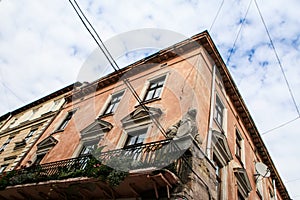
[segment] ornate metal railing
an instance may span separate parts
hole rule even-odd
[[[182,150],[177,147],[179,146],[175,144],[173,140],[166,140],[144,144],[136,145],[115,150],[104,152],[100,154],[99,159],[103,163],[114,168],[122,170],[130,170],[151,167],[156,168],[161,168],[167,166],[177,159],[186,150],[184,149]]]
[[[155,169],[152,170],[160,169],[168,166],[172,166],[173,171],[179,175],[182,174],[182,170],[185,164],[180,158],[185,150],[178,147],[178,141],[168,140],[170,139],[161,141],[127,147],[126,148],[103,152],[97,155],[85,155],[75,158],[64,160],[38,165],[34,165],[30,167],[10,172],[9,175],[1,177],[7,179],[8,185],[12,185],[35,182],[58,179],[63,179],[71,177],[79,177],[86,176],[88,171],[95,166],[93,163],[97,162],[97,166],[105,164],[113,169],[126,171],[130,170],[147,168],[151,167]]]
[[[44,175],[50,176],[59,173],[61,173],[61,171],[67,172],[69,171],[84,170],[87,165],[88,161],[92,158],[92,155],[82,155],[82,156],[75,158],[58,161],[49,163],[41,164],[43,165],[32,166],[32,170],[38,170]]]

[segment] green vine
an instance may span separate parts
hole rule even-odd
[[[97,158],[100,154],[103,147],[99,148],[95,148],[93,152],[94,156],[90,158],[83,169],[76,169],[76,167],[64,166],[66,167],[58,167],[56,172],[51,175],[47,174],[41,167],[35,167],[35,169],[26,169],[4,173],[0,177],[0,190],[4,189],[8,186],[10,186],[28,183],[33,183],[51,180],[61,180],[70,178],[81,177],[91,177],[99,179],[99,180],[107,183],[112,186],[117,186],[128,176],[128,172],[123,171],[114,169],[100,162]],[[129,171],[129,162],[122,162],[122,166]],[[111,159],[110,164],[113,163],[121,166],[121,163],[117,163],[117,159]]]

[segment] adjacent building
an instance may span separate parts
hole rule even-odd
[[[0,173],[12,170],[19,166],[20,162],[31,148],[36,141],[42,134],[44,130],[48,127],[56,115],[60,108],[64,103],[64,95],[73,90],[73,84],[62,89],[33,102],[18,109],[14,111],[8,113],[2,116],[0,121]]]
[[[64,97],[65,104],[59,104],[62,108],[49,120],[36,119],[36,124],[26,125],[27,129],[23,133],[14,120],[19,114],[10,119],[4,116],[0,119],[5,123],[4,130],[10,127],[23,136],[13,142],[18,145],[19,139],[26,140],[26,133],[32,130],[40,131],[33,145],[21,154],[10,168],[18,166],[18,170],[3,175],[0,197],[4,199],[167,199],[242,200],[247,199],[286,200],[290,199],[289,195],[237,88],[209,34],[205,31],[110,74],[91,83],[85,83],[76,87]],[[6,136],[1,138],[0,144],[8,143],[13,131],[5,132]],[[33,108],[39,108],[40,102],[30,106],[31,112],[25,116],[32,118]],[[53,96],[51,102],[55,102]]]

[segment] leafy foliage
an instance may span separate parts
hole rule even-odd
[[[106,182],[112,186],[117,186],[128,176],[128,172],[124,172],[119,170],[116,170],[102,163],[96,158],[100,156],[103,147],[98,148],[94,147],[92,154],[93,156],[90,157],[87,162],[74,164],[74,166],[63,166],[57,167],[54,173],[49,174],[40,166],[36,166],[20,170],[8,172],[3,174],[0,178],[0,190],[4,189],[8,186],[10,186],[28,183],[33,183],[51,180],[61,180],[70,178],[81,177],[90,177],[97,178],[101,181]],[[127,164],[129,163],[125,162],[126,169],[129,169]],[[121,163],[117,163],[115,164],[121,165]],[[116,162],[116,160],[112,161],[110,162]]]

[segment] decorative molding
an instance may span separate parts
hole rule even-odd
[[[148,109],[146,110],[141,106],[139,106],[132,112],[121,120],[123,126],[127,126],[129,125],[142,123],[146,121],[151,121],[151,117],[156,117],[156,118],[162,115],[163,112],[162,112],[160,108],[150,107],[145,107]]]
[[[247,197],[249,193],[252,189],[247,173],[245,169],[243,168],[234,168],[234,173],[236,177],[238,188],[240,192],[245,198]]]
[[[221,163],[223,167],[227,165],[233,158],[232,154],[229,147],[228,142],[225,135],[215,130],[213,130],[212,138],[213,144],[213,151],[215,155],[216,155],[218,159]]]
[[[54,146],[59,142],[54,138],[54,137],[50,135],[39,143],[37,145],[37,154],[41,154],[46,153]]]
[[[84,141],[88,141],[94,139],[98,137],[102,137],[105,133],[112,129],[113,125],[110,123],[98,118],[92,123],[82,130],[80,131],[81,139]]]

